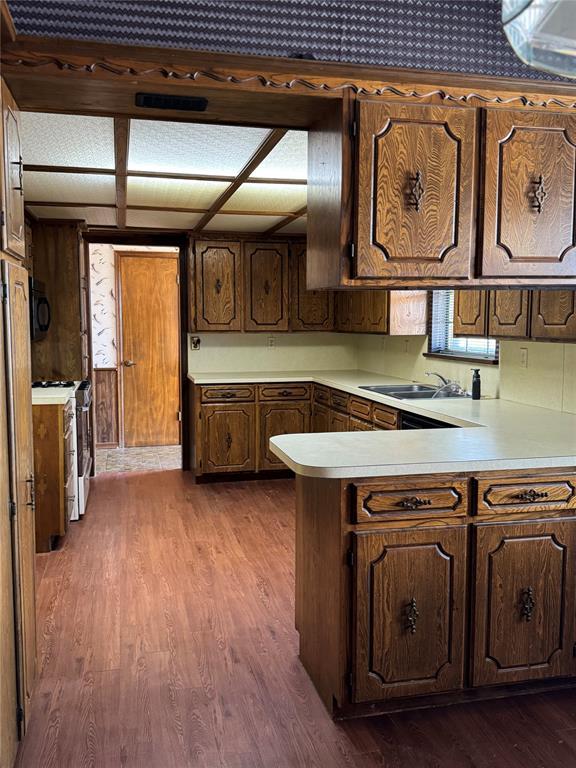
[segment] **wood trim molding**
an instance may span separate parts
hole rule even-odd
[[[295,219],[300,217],[306,213],[306,207],[294,212],[286,211],[264,210],[237,210],[222,212],[230,215],[249,216],[265,216],[276,217],[281,216],[287,218],[283,224],[274,225],[279,228]],[[115,203],[74,202],[44,201],[25,201],[25,206],[36,207],[59,207],[115,209],[117,207]],[[134,210],[168,212],[197,213],[204,214],[209,210],[205,208],[194,208],[154,205],[134,205],[126,204],[126,210]]]
[[[307,213],[307,206],[303,206],[303,207],[293,213],[287,214],[285,216],[282,220],[263,232],[262,235],[267,236],[273,234],[284,227],[288,224],[303,216]],[[283,215],[285,214],[276,214],[279,215]]]
[[[123,117],[114,117],[114,137],[116,192],[116,212],[117,226],[120,230],[126,227],[127,183],[127,175],[128,157],[130,134],[130,119]]]

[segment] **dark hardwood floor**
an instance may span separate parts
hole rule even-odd
[[[146,474],[102,475],[94,481],[88,516],[74,525],[60,550],[39,557],[39,675],[30,726],[19,753],[18,768],[136,767],[141,768],[375,768],[576,768],[576,694],[563,692],[337,723],[330,720],[297,658],[297,634],[293,628],[294,556],[294,496],[292,480],[279,480],[193,486],[179,470]]]

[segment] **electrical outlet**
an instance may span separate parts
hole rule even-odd
[[[409,353],[409,341],[406,337],[406,339],[404,339],[404,353],[407,354]]]
[[[275,348],[276,348],[276,340],[275,336],[271,335],[269,336],[268,337],[268,347],[272,349]]]
[[[200,350],[201,342],[201,341],[200,337],[196,336],[191,336],[190,339],[190,346],[191,350],[195,351]]]
[[[527,368],[528,366],[528,349],[524,347],[520,348],[520,367],[523,368]]]

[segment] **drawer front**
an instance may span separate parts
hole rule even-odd
[[[326,387],[322,385],[314,385],[314,400],[315,402],[327,405],[330,403],[330,390]]]
[[[399,412],[395,409],[380,405],[374,404],[373,409],[373,418],[374,424],[383,429],[398,429],[398,422]]]
[[[255,400],[255,389],[254,385],[240,385],[236,386],[202,386],[201,402],[219,402],[242,401],[246,402]]]
[[[347,413],[349,400],[350,399],[348,394],[335,390],[331,390],[330,395],[330,404],[332,408],[342,411]]]
[[[310,384],[288,384],[268,385],[259,385],[259,401],[305,400],[310,398]]]
[[[565,509],[576,509],[576,476],[572,475],[548,477],[544,476],[530,478],[482,479],[478,480],[478,514],[497,514],[528,511],[553,511]]]
[[[424,519],[432,517],[466,517],[468,506],[468,480],[452,482],[416,482],[364,483],[353,486],[355,492],[353,496],[353,523],[370,523],[413,518]]]
[[[349,400],[349,411],[350,415],[371,421],[373,406],[372,402],[364,399],[352,396]]]
[[[350,416],[349,421],[349,431],[353,432],[356,431],[373,431],[376,429],[371,422],[365,421],[354,416]]]

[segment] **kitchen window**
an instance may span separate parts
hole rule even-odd
[[[465,359],[485,363],[497,364],[499,352],[498,344],[496,340],[478,337],[454,337],[453,333],[454,311],[454,298],[455,292],[451,290],[440,290],[432,292],[428,342],[428,355],[459,359]]]

